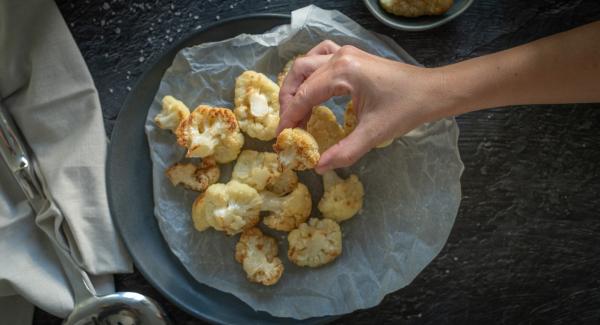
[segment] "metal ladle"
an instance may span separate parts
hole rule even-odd
[[[64,324],[75,325],[85,325],[89,324],[98,325],[158,325],[169,324],[165,314],[157,303],[150,298],[137,293],[129,292],[120,292],[103,296],[98,296],[87,274],[73,259],[68,243],[61,234],[57,236],[48,235],[59,258],[72,290],[75,304],[73,312],[64,320]],[[54,205],[51,197],[45,185],[44,180],[36,162],[30,154],[27,145],[18,132],[7,112],[0,105],[0,154],[22,189],[36,215],[45,212]]]

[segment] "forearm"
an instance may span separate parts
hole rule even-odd
[[[508,50],[435,69],[439,80],[444,104],[439,115],[455,115],[475,110],[509,105],[530,104],[600,102],[600,21]]]

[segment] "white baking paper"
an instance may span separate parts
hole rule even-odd
[[[377,305],[385,295],[408,285],[442,249],[452,227],[461,198],[460,179],[463,168],[457,147],[458,129],[454,119],[446,119],[425,125],[409,133],[387,148],[373,150],[352,167],[339,173],[345,176],[355,172],[363,182],[366,192],[363,212],[341,225],[343,233],[343,253],[335,262],[319,268],[300,268],[287,261],[287,234],[267,231],[279,240],[280,258],[284,261],[285,271],[278,284],[267,287],[247,281],[241,266],[234,259],[234,248],[239,236],[229,237],[220,232],[209,230],[201,233],[194,230],[191,219],[191,204],[198,194],[170,184],[164,173],[170,165],[183,159],[185,150],[177,146],[174,135],[155,126],[152,119],[160,110],[163,96],[172,95],[193,108],[200,104],[233,108],[234,79],[247,69],[262,72],[274,80],[287,60],[310,49],[324,39],[330,39],[339,44],[350,44],[374,54],[417,64],[402,49],[389,38],[369,32],[339,12],[323,10],[312,5],[292,12],[291,25],[281,26],[261,35],[241,35],[221,42],[207,43],[181,50],[164,76],[148,114],[146,128],[153,164],[155,214],[164,237],[172,250],[195,279],[214,288],[233,294],[256,310],[265,311],[275,316],[303,319],[316,316],[343,314]],[[314,207],[322,195],[322,179],[312,172],[302,172],[299,176],[312,192]],[[246,147],[271,152],[271,143],[260,142],[246,136]],[[328,103],[339,118],[343,115],[344,99],[337,99]],[[223,166],[221,182],[229,181],[231,167]],[[313,216],[319,216],[315,207]]]

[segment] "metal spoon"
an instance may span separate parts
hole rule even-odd
[[[64,324],[73,325],[101,324],[120,325],[157,325],[170,324],[160,306],[152,299],[137,293],[129,292],[120,292],[104,296],[98,296],[86,272],[76,263],[71,254],[71,250],[66,240],[60,236],[53,236],[49,234],[48,236],[54,247],[70,284],[74,296],[75,306],[73,312],[64,320]],[[47,189],[42,175],[25,142],[18,132],[7,112],[0,105],[0,153],[3,159],[12,172],[37,216],[50,208],[57,209]]]

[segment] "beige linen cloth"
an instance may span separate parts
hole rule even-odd
[[[54,2],[50,0],[0,0],[0,108],[8,110],[36,155],[50,191],[63,215],[57,214],[43,221],[33,213],[5,165],[0,162],[0,324],[31,324],[33,305],[60,317],[64,317],[73,309],[73,298],[58,259],[46,235],[53,234],[58,223],[67,230],[67,239],[75,249],[73,255],[83,268],[88,271],[100,294],[114,291],[112,273],[132,272],[131,262],[116,232],[109,214],[105,184],[105,165],[107,145],[98,95],[87,67]]]

